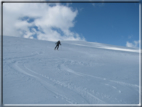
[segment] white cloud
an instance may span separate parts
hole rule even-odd
[[[56,41],[57,40],[85,40],[85,39],[80,37],[77,33],[70,31],[70,27],[71,28],[75,26],[75,19],[78,13],[78,10],[74,10],[70,7],[64,5],[58,4],[52,5],[45,3],[4,3],[3,6],[3,35],[24,37],[27,38],[33,38],[35,37],[33,35],[37,34],[37,39],[44,40]],[[29,20],[31,20],[32,19],[31,23]]]
[[[138,41],[134,41],[131,43],[127,41],[126,44],[127,48],[128,47],[138,48],[141,41],[139,39]]]

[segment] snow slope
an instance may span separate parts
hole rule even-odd
[[[91,43],[83,41],[61,41],[62,45],[60,47],[58,51],[54,50],[55,42],[34,40],[21,38],[4,36],[3,43],[3,98],[4,104],[138,104],[139,102],[139,54],[137,49],[122,47],[118,47],[104,44],[96,43]]]

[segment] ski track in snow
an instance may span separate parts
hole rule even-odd
[[[43,52],[36,52],[33,54],[21,57],[17,57],[7,58],[2,59],[5,61],[8,60],[12,60],[16,59],[20,60],[21,59],[29,58],[45,53]]]
[[[85,89],[81,88],[83,87],[76,86],[72,84],[68,84],[62,81],[57,80],[45,75],[37,73],[25,66],[24,61],[26,58],[30,58],[35,56],[38,55],[42,54],[44,52],[40,52],[28,56],[20,57],[9,58],[5,60],[12,60],[12,62],[15,62],[13,66],[16,70],[31,77],[36,79],[36,80],[40,81],[40,83],[46,87],[47,87],[46,89],[51,91],[52,93],[56,94],[57,97],[60,97],[66,101],[70,104],[78,104],[75,99],[69,96],[71,95],[65,95],[65,93],[60,90],[60,91],[55,90],[55,87],[52,87],[51,83],[47,83],[50,81],[54,83],[53,83],[61,86],[78,94],[85,104],[94,104],[94,102],[100,104],[106,104],[106,102],[98,98],[89,92]],[[59,65],[60,70],[71,73],[71,74],[83,77],[89,77],[102,80],[105,81],[113,82],[124,86],[129,86],[137,89],[138,91],[139,86],[134,84],[125,83],[125,82],[111,80],[104,78],[95,76],[77,72],[65,66],[65,62],[63,61],[62,60],[62,64]],[[118,89],[114,86],[108,84],[104,84],[104,85],[109,86],[114,89],[121,93],[121,90]],[[47,79],[46,81],[42,78],[46,78]],[[23,59],[23,61],[22,62],[19,60]],[[52,60],[54,60],[53,58]],[[57,60],[56,58],[55,60]],[[21,63],[23,64],[20,64]]]
[[[39,76],[45,77],[49,79],[49,78],[43,75],[39,74],[37,76],[37,73],[34,72],[26,67],[25,66],[25,65],[21,67],[25,68],[25,70],[20,67],[19,66],[19,62],[17,62],[19,61],[15,62],[14,67],[16,70],[21,72],[22,73],[34,78],[39,81],[44,85],[45,85],[49,86],[48,85],[47,81],[45,81]],[[60,96],[64,99],[69,103],[71,104],[76,102],[72,101],[66,97],[62,95],[64,93],[60,94],[55,91],[58,91],[53,88],[52,87],[52,86],[49,87],[47,89],[54,93],[58,96]],[[28,70],[28,71],[27,72],[27,70]],[[30,72],[29,73],[29,71],[30,71]],[[33,73],[34,73],[34,74],[33,75]],[[35,74],[36,74],[36,75],[35,75]]]
[[[60,67],[70,73],[80,76],[82,76],[87,77],[85,76],[89,77],[102,80],[107,81],[109,81],[107,83],[111,82],[116,83],[120,85],[127,86],[131,87],[137,90],[138,93],[139,91],[139,86],[134,84],[127,83],[119,81],[111,80],[105,78],[99,77],[94,76],[82,73],[76,72],[62,65],[62,67]],[[115,86],[107,84],[103,84],[109,86],[114,89],[118,91],[120,94],[121,92],[121,90],[116,88]]]
[[[93,105],[94,101],[100,103],[98,104],[103,104],[107,103],[103,101],[87,91],[88,90],[82,90],[82,88],[78,86],[67,84],[65,82],[61,81],[48,77],[48,76],[37,73],[32,70],[28,68],[24,65],[25,66],[21,66],[26,70],[23,70],[20,66],[19,68],[19,64],[18,60],[14,65],[14,68],[23,73],[37,79],[37,80],[41,81],[42,84],[45,85],[47,84],[44,84],[48,82],[42,79],[43,77],[49,80],[49,81],[53,81],[52,82],[57,84],[68,89],[73,91],[80,95],[84,100],[85,101],[87,101],[85,102],[89,104],[92,103]],[[50,86],[49,88],[48,86],[49,89],[53,91],[54,89],[54,93],[58,95],[59,96],[60,96],[68,102],[68,103],[73,104],[77,104],[77,102],[72,100],[76,98],[71,99],[67,97],[69,96],[62,96],[66,93],[61,92],[57,92],[57,90],[56,90]],[[71,71],[69,72],[74,72],[72,71]],[[79,74],[75,73],[76,74],[78,75]],[[84,98],[82,97],[85,96]]]
[[[40,52],[28,56],[20,57],[8,58],[5,60],[12,60],[13,63],[14,61],[14,65],[12,67],[16,69],[18,71],[22,73],[31,77],[31,78],[35,78],[38,81],[43,85],[45,86],[47,90],[51,91],[52,93],[56,94],[57,97],[61,97],[62,99],[66,101],[70,104],[79,104],[79,102],[75,102],[78,100],[73,98],[68,94],[65,94],[63,91],[59,90],[57,91],[53,85],[51,84],[56,84],[67,89],[68,90],[72,91],[79,95],[79,98],[84,101],[81,101],[86,104],[93,104],[95,103],[100,104],[104,104],[108,103],[100,99],[91,93],[87,90],[82,88],[83,87],[76,86],[72,84],[68,84],[62,81],[57,80],[49,77],[49,76],[37,73],[25,66],[24,61],[27,58],[36,57],[34,56],[40,55],[44,52]],[[125,86],[129,86],[135,88],[138,90],[139,86],[134,84],[131,84],[119,81],[109,80],[110,79],[95,76],[86,74],[84,73],[77,72],[71,69],[66,66],[64,61],[60,61],[63,63],[58,66],[60,69],[61,70],[65,72],[68,72],[74,75],[84,77],[89,77],[102,80],[105,81],[109,81],[106,83],[112,82]],[[121,93],[121,90],[118,89],[114,86],[108,84],[104,84],[104,85],[109,86],[114,89]],[[48,79],[46,80],[42,79],[44,78]],[[108,97],[106,96],[104,95],[104,97]],[[50,58],[53,60],[55,59]],[[51,82],[51,83],[49,82],[50,80]],[[23,60],[22,62],[20,61]],[[9,65],[11,66],[10,63]],[[55,60],[57,60],[56,58]],[[72,62],[71,60],[70,62]]]
[[[89,92],[85,89],[81,88],[83,87],[76,86],[72,84],[68,84],[62,81],[57,80],[49,77],[49,76],[37,73],[25,66],[26,65],[22,62],[18,61],[15,61],[15,63],[13,67],[22,73],[26,74],[27,75],[36,79],[42,83],[40,84],[46,85],[44,86],[48,88],[47,89],[51,91],[57,95],[59,98],[59,96],[63,99],[64,99],[70,104],[78,104],[74,98],[72,98],[68,95],[65,96],[64,92],[59,91],[55,90],[55,87],[53,87],[52,88],[51,83],[48,83],[48,81],[54,82],[52,83],[53,85],[53,83],[61,86],[76,93],[77,94],[79,94],[81,98],[81,99],[85,100],[83,102],[90,104],[92,103],[93,104],[94,102],[100,104],[106,104],[106,102],[98,98]],[[112,82],[125,86],[129,86],[135,88],[137,88],[138,91],[139,86],[134,84],[131,84],[119,81],[110,80],[105,78],[95,76],[77,72],[67,67],[66,68],[63,62],[61,65],[60,63],[60,70],[71,73],[71,74],[83,77],[89,77],[102,80],[105,81],[109,81],[106,83]],[[104,85],[109,86],[114,89],[118,91],[120,94],[121,92],[122,91],[118,89],[114,86],[108,84],[104,84]],[[46,78],[47,79],[46,81],[42,78]],[[20,65],[23,65],[21,66],[19,66],[19,63]],[[48,86],[49,84],[51,85],[49,86]],[[29,57],[28,55],[27,58]],[[21,63],[22,63],[24,64],[20,64]],[[25,58],[24,56],[23,58]]]
[[[61,68],[70,73],[80,76],[86,76],[94,78],[99,79],[106,81],[113,82],[121,85],[133,87],[138,89],[140,87],[138,85],[127,83],[119,81],[111,80],[104,78],[91,75],[86,74],[73,71],[73,70],[66,67],[62,65],[61,64]],[[113,88],[114,88],[114,87],[113,86]]]

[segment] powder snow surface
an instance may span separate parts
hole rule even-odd
[[[54,50],[55,43],[50,41],[43,41],[35,40],[13,37],[4,36],[3,41],[3,98],[4,104],[138,104],[139,102],[139,54],[137,49],[122,47],[118,47],[104,44],[96,43],[91,43],[83,41],[61,41],[61,45],[58,50]]]

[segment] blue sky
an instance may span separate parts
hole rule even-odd
[[[74,31],[85,37],[86,40],[92,42],[97,42],[114,45],[122,46],[126,46],[126,42],[128,41],[131,42],[139,40],[139,4],[137,3],[93,3],[95,4],[89,3],[74,3],[70,5],[70,6],[79,10],[79,12],[76,18],[75,19],[75,26],[71,29]]]
[[[63,40],[85,40],[89,42],[95,42],[114,45],[121,46],[134,47],[138,47],[139,41],[139,3],[59,3],[52,4],[46,3],[4,3],[4,10],[3,14],[4,22],[3,21],[4,27],[4,35],[16,36],[21,37],[33,39],[46,40],[52,41]]]

